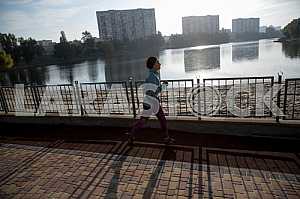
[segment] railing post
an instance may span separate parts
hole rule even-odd
[[[277,94],[277,106],[280,110],[280,99],[281,91],[280,88]],[[282,75],[278,74],[278,86],[280,87],[282,83]],[[279,117],[277,113],[276,118],[276,122],[279,122]]]
[[[38,111],[39,105],[39,101],[38,96],[36,90],[36,84],[30,84],[30,89],[34,104],[35,110],[35,115]]]
[[[200,79],[197,79],[197,91],[198,97],[197,95],[198,105],[198,111],[197,109],[198,113],[197,116],[198,114],[198,120],[201,120],[201,116],[200,111],[201,111],[200,96],[201,92],[200,91]]]
[[[273,92],[274,78],[274,76],[271,80],[271,86],[270,90],[271,88],[270,99],[270,116],[271,118],[273,114],[272,111],[272,104]]]
[[[75,86],[75,97],[78,109],[79,112],[80,110],[80,115],[83,116],[84,114],[84,112],[81,100],[81,92],[79,88],[79,84],[78,81],[76,81],[74,82]]]
[[[206,93],[205,83],[205,79],[203,79],[203,88],[204,102],[204,115],[206,115],[206,94],[205,91]]]
[[[6,115],[8,113],[8,109],[6,101],[5,96],[3,92],[1,86],[0,89],[0,99],[1,105],[3,108]]]
[[[133,84],[133,78],[131,77],[129,77],[129,83],[131,95],[132,102],[133,114],[134,118],[136,118],[136,110],[134,97]]]
[[[285,79],[285,87],[284,96],[283,111],[283,115],[284,113],[283,119],[287,118],[286,117],[286,110],[287,96],[288,85],[288,81],[289,80]]]
[[[128,109],[129,115],[131,111],[130,110],[130,102],[128,90],[128,86],[126,80],[124,83],[125,87],[126,97],[128,105]]]

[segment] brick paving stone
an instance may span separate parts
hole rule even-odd
[[[129,198],[144,198],[148,196],[152,198],[196,198],[200,196],[204,198],[212,197],[217,198],[272,198],[277,197],[300,198],[299,166],[292,161],[280,159],[276,160],[251,156],[245,156],[228,152],[208,154],[210,165],[206,165],[204,161],[198,160],[201,164],[195,164],[196,160],[192,162],[192,153],[185,150],[176,149],[176,160],[163,160],[158,159],[163,151],[156,148],[135,146],[128,152],[129,156],[107,154],[96,152],[100,147],[102,151],[108,151],[107,148],[112,149],[113,145],[105,144],[90,144],[64,143],[62,148],[54,148],[46,152],[42,152],[40,157],[23,168],[21,163],[27,160],[41,148],[36,146],[25,146],[15,144],[0,146],[0,163],[1,169],[0,176],[17,168],[16,172],[4,184],[0,184],[0,198],[79,198],[97,198],[106,197]],[[77,149],[72,151],[72,147]]]
[[[105,192],[105,188],[98,186],[100,187],[96,187],[93,191],[92,193],[95,195],[100,196]]]
[[[169,189],[177,190],[176,189],[178,188],[178,182],[173,182],[171,181],[169,185]]]

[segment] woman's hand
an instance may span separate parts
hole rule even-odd
[[[163,84],[164,84],[168,85],[168,81],[167,80],[163,80],[162,83]]]

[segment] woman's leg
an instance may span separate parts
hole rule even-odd
[[[142,117],[137,121],[135,122],[130,132],[131,135],[134,136],[136,132],[143,128],[143,127],[146,123],[148,119],[147,117]]]
[[[165,117],[165,115],[161,106],[160,105],[158,113],[156,115],[160,123],[161,128],[165,134],[166,137],[169,137],[167,125],[167,121]]]

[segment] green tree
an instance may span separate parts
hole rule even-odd
[[[294,42],[283,42],[282,45],[282,49],[286,56],[292,58],[299,58],[300,56],[300,41],[296,41]]]
[[[65,60],[71,57],[72,52],[71,51],[71,45],[69,43],[65,42],[63,42],[55,44],[54,49],[54,55],[55,57],[65,59]]]
[[[18,45],[18,40],[15,36],[14,34],[4,34],[0,33],[0,43],[3,49],[6,53],[11,55],[11,56],[15,63],[19,62],[19,61],[21,57],[21,51]]]
[[[71,47],[72,55],[72,56],[77,57],[82,57],[83,53],[83,47],[82,43],[78,40],[74,40],[71,44],[70,49]]]
[[[80,41],[75,40],[72,42],[63,42],[55,44],[54,49],[54,57],[61,59],[68,60],[74,58],[78,58],[82,57],[83,53],[83,47]]]
[[[295,19],[283,28],[283,34],[289,39],[300,38],[300,18],[296,19]]]
[[[82,36],[81,40],[82,40],[84,44],[87,40],[92,39],[92,34],[86,30],[87,31],[82,32]]]
[[[84,47],[84,54],[87,56],[92,55],[96,52],[95,43],[95,39],[93,38],[91,33],[87,31],[83,31],[85,32],[82,32],[82,36],[81,40],[83,41]]]
[[[4,51],[0,51],[0,69],[3,70],[9,69],[13,67],[14,63],[14,62],[10,54],[8,54]]]
[[[29,37],[28,39],[19,38],[21,52],[22,56],[27,64],[32,62],[32,61],[36,55],[41,55],[43,52],[42,48],[37,44],[36,40],[33,39]]]

